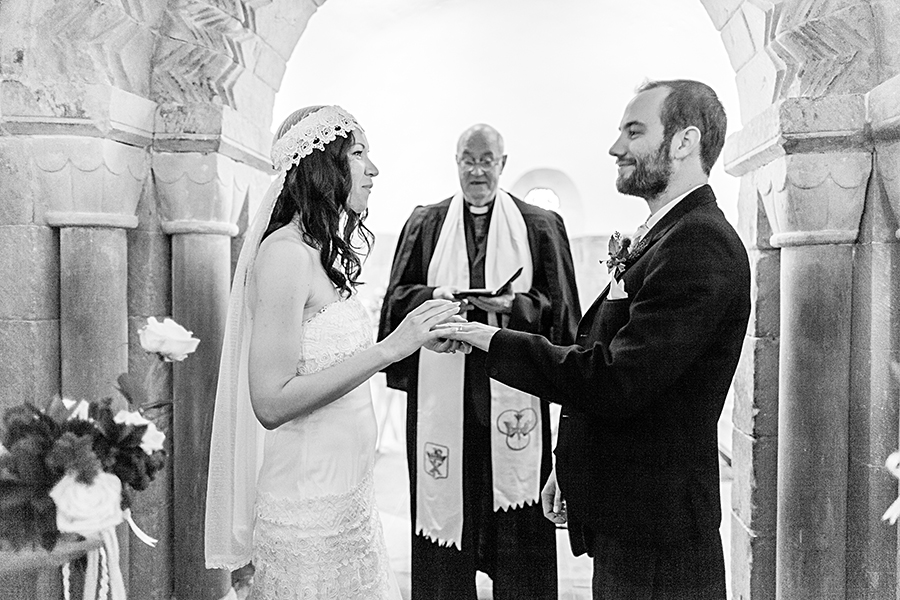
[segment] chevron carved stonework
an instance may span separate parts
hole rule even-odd
[[[782,97],[819,97],[832,94],[865,93],[877,82],[877,68],[873,12],[867,0],[798,0],[783,4],[778,14],[770,49],[785,65],[785,78],[781,92]]]
[[[55,3],[38,20],[37,29],[48,41],[54,67],[67,78],[80,79],[89,83],[107,83],[126,91],[142,95],[146,94],[153,40],[151,29],[153,0],[69,0]]]
[[[200,0],[174,0],[169,4],[164,19],[154,61],[152,84],[155,100],[162,102],[215,102],[235,108],[234,85],[247,70],[252,70],[264,43],[256,33],[256,10],[261,6],[270,4],[272,0],[213,0],[205,2]]]

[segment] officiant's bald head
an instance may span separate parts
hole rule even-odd
[[[460,183],[463,194],[468,202],[481,207],[494,199],[499,183],[499,177],[505,165],[504,142],[499,132],[488,124],[476,124],[465,130],[458,140],[456,158]]]

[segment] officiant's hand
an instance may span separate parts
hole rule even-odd
[[[511,287],[501,295],[492,297],[477,297],[475,296],[468,298],[472,305],[485,311],[503,314],[509,314],[512,310],[513,302],[515,298],[515,294]]]
[[[434,299],[457,300],[454,296],[454,294],[461,289],[457,286],[438,286],[433,290],[432,297]]]
[[[558,487],[554,468],[551,472],[550,476],[541,493],[542,508],[545,517],[552,522],[556,524],[562,524],[567,522],[567,518],[565,502]]]

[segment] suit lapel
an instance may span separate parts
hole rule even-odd
[[[625,268],[619,276],[620,280],[630,267],[640,259],[647,250],[667,233],[680,219],[683,215],[700,206],[711,203],[715,203],[716,199],[711,187],[707,184],[696,189],[682,200],[653,227],[633,249],[626,260]],[[584,314],[579,324],[578,333],[583,334],[590,329],[601,304],[608,295],[610,287],[609,282],[601,293]],[[602,260],[600,264],[605,264]]]
[[[716,199],[711,187],[707,184],[696,189],[682,200],[654,226],[632,250],[626,259],[625,268],[621,273],[620,278],[635,263],[640,259],[642,255],[669,231],[680,219],[685,214],[704,204],[715,203]]]

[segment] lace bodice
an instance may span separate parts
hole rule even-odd
[[[297,374],[306,375],[320,371],[342,361],[356,353],[372,345],[373,332],[368,313],[363,305],[355,296],[327,304],[304,323],[301,351],[297,367]]]

